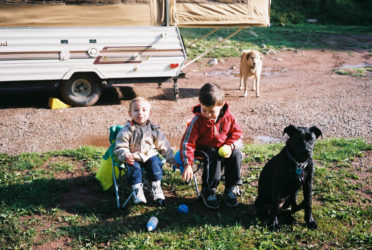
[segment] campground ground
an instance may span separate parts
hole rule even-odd
[[[192,65],[185,70],[187,78],[178,80],[181,93],[179,103],[174,102],[173,83],[164,83],[160,89],[156,84],[123,85],[119,88],[105,88],[101,100],[93,107],[50,110],[47,105],[49,96],[59,96],[56,89],[1,90],[0,95],[0,152],[13,155],[31,152],[44,152],[67,149],[74,149],[84,145],[91,145],[106,148],[108,144],[108,129],[111,125],[124,123],[127,118],[129,100],[137,95],[149,98],[153,107],[152,120],[160,126],[170,140],[173,147],[177,149],[188,119],[192,118],[191,109],[197,102],[198,88],[207,81],[221,85],[226,92],[227,101],[242,127],[246,143],[284,142],[283,129],[290,124],[301,126],[318,126],[323,132],[323,138],[338,137],[350,138],[361,137],[371,144],[372,140],[372,53],[365,50],[296,50],[292,49],[265,55],[260,98],[256,98],[251,91],[246,99],[238,88],[239,58],[221,58],[216,65],[208,64],[209,59],[205,59]],[[31,246],[36,249],[111,247],[145,245],[146,242],[187,245],[192,243],[183,229],[184,218],[178,218],[176,225],[163,225],[160,232],[149,237],[142,233],[144,223],[152,213],[158,213],[164,222],[174,220],[175,214],[168,215],[170,208],[158,211],[150,205],[137,209],[132,207],[123,214],[100,204],[112,204],[110,195],[99,191],[98,183],[92,184],[94,177],[86,165],[90,160],[73,160],[67,157],[57,156],[43,163],[30,177],[33,181],[1,187],[3,192],[23,190],[25,196],[18,205],[11,196],[4,201],[5,212],[1,215],[4,220],[4,229],[9,237],[2,239],[13,240],[16,247]],[[322,201],[314,200],[315,211],[324,223],[318,232],[307,232],[301,224],[290,232],[270,234],[249,220],[253,208],[252,201],[256,192],[257,180],[256,175],[263,163],[244,164],[242,168],[247,186],[244,201],[234,213],[226,209],[217,213],[202,210],[191,188],[178,190],[177,196],[170,188],[170,179],[164,184],[168,205],[172,208],[182,202],[187,202],[194,213],[191,226],[187,229],[200,247],[210,244],[203,233],[218,231],[218,235],[229,238],[225,241],[228,245],[231,235],[245,234],[251,237],[233,238],[235,247],[246,243],[234,241],[257,237],[256,247],[283,246],[290,244],[303,247],[330,248],[346,247],[341,243],[344,237],[350,237],[351,247],[365,247],[371,230],[361,229],[365,236],[353,227],[354,218],[366,211],[371,201],[370,184],[372,157],[370,149],[360,158],[351,163],[353,175],[357,176],[350,185],[362,186],[358,200],[351,203],[356,212],[341,202],[331,201],[344,209],[325,210],[334,205],[321,208]],[[47,206],[33,201],[30,197],[39,197],[38,192],[43,185],[56,187],[58,195],[62,196],[56,205]],[[334,188],[345,178],[336,176],[322,164],[319,174]],[[225,235],[213,219],[211,225],[198,222],[212,216],[226,223],[229,232]],[[338,232],[328,220],[347,224],[348,232]],[[323,197],[328,194],[320,178],[316,187]],[[24,174],[28,177],[27,171],[21,170],[10,174],[8,179]],[[239,215],[243,215],[245,230],[236,225]],[[52,180],[38,179],[41,174],[53,175]],[[372,44],[372,36],[365,36],[361,42]],[[56,170],[66,165],[73,170]],[[349,71],[349,74],[337,74],[337,70]],[[47,203],[54,203],[53,198],[46,198]],[[338,169],[343,167],[331,165],[326,167]],[[22,215],[19,219],[12,218],[13,214]],[[44,190],[39,195],[49,195],[48,191]],[[196,233],[191,228],[202,229]],[[172,237],[181,240],[175,243]],[[353,242],[354,237],[361,242]],[[71,185],[70,189],[66,187],[66,183]]]
[[[241,90],[237,90],[239,83],[239,58],[221,58],[216,65],[208,65],[208,58],[198,62],[185,69],[186,79],[179,79],[180,95],[179,103],[174,101],[173,83],[164,83],[162,88],[157,88],[157,84],[124,85],[118,88],[105,88],[101,100],[93,107],[49,110],[47,103],[50,96],[58,96],[57,90],[53,88],[44,89],[0,91],[0,152],[14,154],[25,152],[43,152],[78,147],[83,145],[108,146],[108,128],[112,125],[125,123],[128,118],[128,101],[135,96],[144,96],[151,100],[153,108],[151,119],[165,132],[175,149],[177,149],[188,119],[192,117],[191,109],[197,102],[198,89],[206,82],[213,82],[222,86],[226,93],[226,99],[242,128],[246,142],[276,142],[284,140],[283,129],[290,124],[298,126],[318,126],[323,132],[324,137],[362,137],[368,141],[372,141],[372,74],[370,69],[372,64],[372,53],[367,51],[301,50],[284,50],[275,54],[265,55],[261,86],[261,98],[256,98],[252,90],[245,99]],[[367,68],[362,76],[343,75],[334,72],[339,69],[348,70],[354,68]]]

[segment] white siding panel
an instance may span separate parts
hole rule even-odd
[[[186,59],[185,51],[177,27],[119,27],[91,28],[0,28],[0,44],[6,44],[6,46],[0,46],[0,81],[39,80],[56,80],[61,79],[70,72],[79,71],[87,71],[98,72],[103,79],[116,78],[159,77],[173,77],[177,75]],[[89,48],[95,48],[100,51],[97,59],[88,55]],[[58,60],[60,52],[68,53],[70,58],[64,61]],[[171,70],[170,63],[176,63],[180,66]],[[68,44],[61,44],[61,40],[68,40]],[[89,43],[93,39],[96,43]]]

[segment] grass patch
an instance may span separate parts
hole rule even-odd
[[[371,75],[372,69],[371,67],[357,67],[355,68],[351,68],[335,69],[335,73],[343,75],[348,75],[356,77],[367,77]]]
[[[226,43],[220,44],[220,41],[236,30],[235,28],[223,28],[213,34],[209,37],[202,40],[187,49],[188,58],[193,58],[214,46],[218,45],[218,49],[214,49],[205,56],[218,58],[225,57],[240,57],[242,49],[256,49],[262,52],[266,52],[270,50],[295,49],[327,49],[346,50],[358,47],[368,50],[372,49],[365,44],[359,45],[351,44],[344,39],[349,35],[362,34],[372,34],[370,26],[344,26],[330,25],[308,24],[298,24],[296,25],[261,27],[256,27],[243,30],[233,37]],[[186,46],[189,46],[192,42],[206,34],[213,29],[205,28],[179,28]],[[334,42],[330,43],[329,40],[334,38]]]
[[[334,139],[318,140],[314,151],[315,167],[313,208],[314,216],[319,226],[319,230],[311,231],[305,227],[302,210],[294,215],[299,224],[293,225],[283,225],[280,231],[272,232],[254,216],[253,203],[257,193],[257,180],[262,167],[270,158],[281,150],[284,144],[260,144],[246,145],[243,151],[246,155],[243,167],[243,181],[241,203],[236,209],[230,209],[222,205],[218,211],[204,210],[195,196],[194,186],[183,183],[178,171],[175,176],[170,168],[166,168],[163,185],[167,198],[167,206],[158,208],[149,197],[148,204],[136,206],[131,203],[124,211],[116,208],[112,189],[104,193],[94,177],[104,150],[100,148],[84,147],[74,150],[59,151],[42,154],[0,155],[0,249],[31,248],[57,246],[61,248],[157,248],[210,248],[214,249],[221,248],[235,249],[246,248],[368,248],[372,242],[371,177],[371,169],[356,163],[361,157],[370,156],[372,147],[362,139]],[[159,227],[154,233],[148,233],[145,229],[145,225],[150,216],[157,216],[159,220]],[[183,217],[177,213],[177,206],[182,203],[188,204],[191,212]],[[222,183],[217,191],[220,195],[223,191]],[[128,195],[130,190],[123,190],[122,195]],[[303,199],[300,193],[298,199]]]
[[[321,161],[323,164],[332,163],[340,164],[349,163],[354,160],[355,157],[362,157],[366,151],[372,149],[371,145],[367,143],[361,138],[357,138],[352,140],[343,138],[331,138],[327,139],[318,141],[315,147],[314,154],[314,159]]]
[[[281,149],[283,148],[284,144],[280,143],[278,144],[248,144],[244,147],[243,151],[246,155],[245,159],[244,160],[245,163],[253,163],[251,162],[263,163],[274,156],[275,155],[280,152]]]

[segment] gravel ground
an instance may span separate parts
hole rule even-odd
[[[251,91],[247,98],[242,97],[242,91],[237,90],[239,83],[238,73],[239,58],[220,59],[217,65],[208,65],[207,59],[192,65],[185,70],[187,78],[179,80],[181,94],[179,103],[173,102],[173,83],[164,83],[160,90],[155,84],[126,85],[120,88],[107,88],[98,104],[92,107],[51,110],[47,105],[48,97],[58,95],[55,89],[46,88],[33,91],[24,89],[0,91],[0,153],[19,154],[25,152],[42,152],[78,147],[83,145],[108,146],[108,129],[111,125],[124,123],[128,117],[128,101],[135,95],[144,96],[150,99],[153,106],[152,120],[161,126],[175,148],[177,148],[188,119],[192,118],[191,109],[197,102],[198,89],[206,82],[214,82],[221,85],[226,91],[227,101],[242,128],[247,142],[269,142],[284,141],[286,137],[282,135],[283,129],[290,124],[301,126],[317,126],[322,130],[324,137],[362,137],[372,143],[372,76],[355,77],[333,73],[334,69],[343,66],[372,64],[371,53],[365,52],[330,51],[309,50],[307,51],[283,51],[277,54],[266,55],[264,59],[264,68],[261,81],[261,98],[256,98]]]

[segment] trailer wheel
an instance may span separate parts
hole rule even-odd
[[[65,102],[73,106],[90,106],[95,104],[99,99],[102,93],[101,84],[99,81],[98,77],[88,74],[79,74],[77,75],[73,75],[69,80],[65,81],[61,84],[61,94]]]

